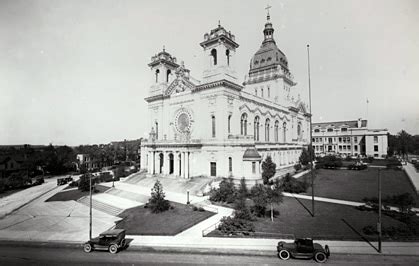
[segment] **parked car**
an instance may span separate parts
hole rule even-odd
[[[88,253],[94,250],[107,250],[111,253],[114,254],[126,246],[125,233],[125,229],[112,229],[114,230],[109,230],[102,233],[99,236],[88,241],[84,245],[84,251]]]
[[[283,260],[287,260],[292,257],[293,258],[313,259],[317,262],[321,263],[326,262],[330,255],[330,251],[328,245],[323,248],[319,243],[313,243],[313,240],[309,238],[305,238],[303,239],[297,239],[292,243],[287,243],[283,241],[278,242],[277,249],[278,257]]]

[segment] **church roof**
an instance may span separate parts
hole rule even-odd
[[[288,61],[285,54],[278,48],[275,41],[273,37],[274,29],[268,15],[268,20],[263,31],[264,35],[264,39],[261,46],[252,58],[250,62],[250,67],[249,74],[260,71],[272,68],[277,68],[277,66],[281,66],[288,71]]]
[[[343,121],[329,122],[313,123],[313,128],[318,128],[325,129],[330,127],[341,128],[339,127],[357,128],[358,126],[358,120],[353,120],[351,121]],[[367,127],[367,120],[361,120],[361,127],[363,128]]]
[[[243,156],[243,160],[246,161],[258,161],[262,159],[262,158],[258,152],[255,148],[247,148]]]

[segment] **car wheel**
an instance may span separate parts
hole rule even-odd
[[[89,244],[85,244],[83,249],[84,249],[85,252],[88,253],[92,251],[92,246]]]
[[[280,250],[278,253],[278,257],[283,260],[288,260],[290,258],[290,254],[289,251],[285,250]]]
[[[314,258],[316,262],[322,263],[326,261],[327,259],[327,257],[325,253],[323,252],[316,252]]]
[[[109,248],[109,252],[113,254],[117,253],[118,249],[118,246],[116,244],[112,244]]]

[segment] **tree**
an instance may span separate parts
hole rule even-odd
[[[269,183],[269,179],[275,175],[276,171],[276,164],[274,163],[273,162],[270,156],[267,156],[265,160],[265,161],[262,162],[262,176],[264,184],[268,184]]]
[[[311,149],[309,146],[309,149],[303,148],[300,156],[299,159],[300,164],[306,166],[313,160],[314,160],[314,153],[311,153]],[[312,159],[310,161],[310,155]]]
[[[249,208],[246,203],[246,199],[244,198],[238,198],[240,199],[236,200],[234,207],[234,218],[247,220],[251,221],[254,220],[254,217],[253,217]]]
[[[398,133],[399,147],[399,152],[405,159],[407,156],[408,152],[412,150],[413,139],[412,136],[405,131],[403,130],[402,130]]]
[[[272,186],[268,186],[267,194],[268,202],[270,203],[271,215],[271,220],[273,223],[273,216],[274,218],[273,211],[274,211],[273,206],[274,203],[281,203],[283,200],[282,190],[280,182],[278,178],[276,178],[273,185]]]
[[[239,188],[237,193],[239,198],[244,198],[244,199],[248,196],[249,192],[246,185],[245,178],[243,177],[240,182]]]
[[[163,212],[169,209],[170,205],[169,201],[165,199],[165,194],[163,191],[163,187],[161,183],[157,180],[154,185],[154,186],[151,191],[151,198],[149,199],[148,206],[152,211],[154,213],[158,213]]]
[[[251,188],[251,197],[253,201],[254,204],[252,209],[256,216],[260,217],[265,215],[266,210],[266,206],[268,203],[268,194],[267,189],[264,185],[260,184],[257,184]]]
[[[78,189],[82,191],[89,191],[90,189],[90,182],[91,174],[87,173],[82,175],[81,176],[79,180]],[[92,188],[94,185],[95,181],[96,180],[92,179]]]
[[[219,187],[218,189],[214,189],[211,191],[210,200],[213,201],[232,203],[235,201],[236,195],[237,192],[232,178],[227,178],[229,179],[224,179],[220,182]]]

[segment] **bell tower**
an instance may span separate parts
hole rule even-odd
[[[151,69],[152,74],[152,78],[151,85],[149,93],[149,97],[158,95],[163,94],[166,89],[170,84],[173,80],[175,76],[175,71],[179,66],[177,63],[176,57],[171,56],[163,46],[163,50],[156,55],[151,58],[151,63],[147,64]]]
[[[204,63],[203,82],[205,83],[225,79],[237,83],[237,74],[234,67],[236,48],[240,47],[235,41],[235,36],[221,26],[219,21],[218,27],[212,30],[204,35],[204,41],[200,43],[201,46],[204,50]]]

